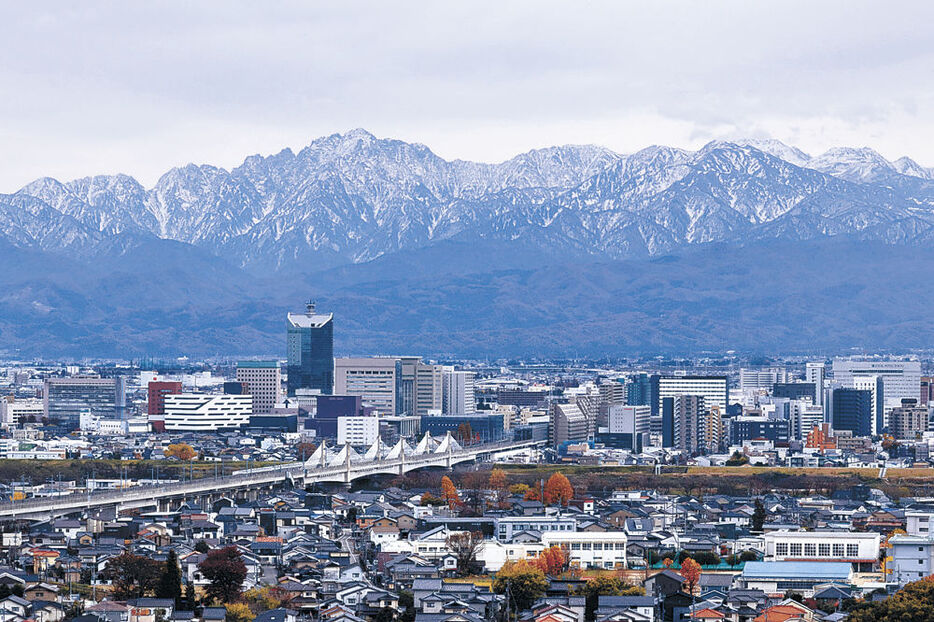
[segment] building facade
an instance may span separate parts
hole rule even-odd
[[[456,370],[451,366],[447,366],[442,369],[442,413],[446,415],[459,415],[474,414],[476,411],[475,376],[474,372]]]
[[[232,430],[246,428],[249,424],[252,413],[252,395],[216,395],[183,393],[165,396],[164,426],[167,432],[214,432],[220,430]]]
[[[155,380],[149,382],[147,388],[147,414],[151,416],[160,416],[164,414],[164,399],[166,395],[174,394],[178,394],[182,392],[182,383],[177,381],[159,381]]]
[[[317,314],[314,302],[308,302],[305,313],[288,313],[287,319],[287,391],[289,396],[294,396],[297,389],[307,389],[316,390],[323,394],[331,394],[334,387],[333,328],[333,314]]]
[[[349,444],[355,446],[370,446],[375,443],[379,435],[379,418],[375,416],[355,416],[351,417],[342,417],[337,420],[337,444]]]
[[[852,388],[837,388],[832,391],[831,425],[834,430],[847,430],[852,432],[854,436],[868,436],[872,434],[873,424],[872,391]]]
[[[51,378],[44,380],[43,405],[44,415],[52,423],[61,425],[69,429],[79,429],[82,410],[104,419],[124,419],[126,412],[125,384],[123,378],[92,378],[70,377],[68,378]]]
[[[242,361],[237,364],[236,380],[247,384],[249,394],[253,396],[253,413],[263,415],[273,412],[279,400],[281,392],[281,370],[279,361]]]

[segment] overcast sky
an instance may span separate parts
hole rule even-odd
[[[443,157],[498,161],[532,148],[562,143],[596,143],[627,153],[656,143],[695,148],[714,138],[774,137],[816,154],[832,146],[872,146],[891,160],[907,154],[926,166],[934,166],[934,4],[927,2],[658,2],[382,2],[93,2],[4,2],[0,19],[0,191],[8,192],[43,174],[64,180],[98,173],[128,172],[149,186],[168,168],[190,162],[235,166],[247,155],[301,147],[316,137],[361,126],[380,136],[423,142]]]

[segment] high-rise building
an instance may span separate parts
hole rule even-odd
[[[569,403],[565,404],[553,403],[550,418],[550,431],[551,443],[555,446],[559,446],[565,442],[586,441],[588,437],[588,424],[585,416],[576,403]]]
[[[706,427],[704,423],[708,413],[705,403],[704,397],[692,395],[679,395],[674,398],[674,446],[682,451],[692,454],[700,452],[704,449],[703,443],[699,433],[701,429]]]
[[[721,413],[725,413],[728,402],[728,380],[726,376],[667,376],[653,375],[651,379],[653,416],[657,416],[661,412],[662,400],[667,397],[676,397],[682,395],[689,395],[703,397],[705,405],[709,408],[715,406],[719,408]]]
[[[334,391],[336,395],[359,396],[365,406],[370,406],[383,414],[394,415],[404,415],[402,396],[402,361],[396,358],[384,357],[372,357],[370,358],[339,358],[334,360]]]
[[[884,406],[884,384],[882,378],[877,375],[853,375],[851,378],[851,387],[857,389],[871,391],[871,401],[872,421],[871,434],[876,435],[881,434],[887,425],[887,412]]]
[[[841,430],[847,430],[852,432],[854,436],[868,436],[872,435],[873,417],[872,391],[852,388],[837,388],[832,391],[831,418],[831,424],[834,431]]]
[[[247,384],[249,394],[253,396],[253,414],[265,415],[272,412],[279,400],[281,389],[281,370],[279,361],[242,361],[238,363],[236,374],[236,380]]]
[[[182,383],[177,381],[159,381],[155,380],[149,382],[147,391],[148,397],[147,414],[158,416],[164,414],[164,399],[166,395],[174,394],[178,394],[182,392]]]
[[[922,433],[928,430],[929,422],[929,411],[927,407],[919,405],[917,400],[903,399],[901,406],[893,408],[889,416],[888,432],[898,440],[912,440],[921,437]]]
[[[443,366],[424,363],[420,357],[373,357],[369,358],[339,358],[335,360],[335,393],[343,395],[360,395],[365,405],[377,409],[381,414],[425,416],[431,414],[441,414],[443,399]]]
[[[445,366],[442,372],[442,412],[446,415],[459,415],[474,414],[476,411],[475,376],[474,372],[455,370],[453,366]]]
[[[815,385],[814,383],[806,382],[796,382],[792,383],[777,383],[772,386],[772,396],[778,398],[786,398],[794,400],[805,398],[810,399],[812,403],[818,404]]]
[[[61,425],[69,429],[79,429],[81,412],[85,411],[102,419],[123,419],[126,415],[125,385],[123,377],[109,378],[95,378],[70,377],[66,378],[48,378],[44,384],[43,405],[44,415],[51,423]]]
[[[651,410],[648,405],[632,406],[611,403],[608,407],[608,418],[606,430],[606,434],[602,434],[601,442],[607,443],[607,438],[613,438],[613,447],[624,448],[636,452],[641,451],[647,443],[650,430],[650,416]]]
[[[807,362],[805,372],[805,382],[814,384],[815,388],[815,403],[823,405],[824,397],[824,391],[826,375],[826,366],[824,362]]]
[[[315,302],[308,302],[305,313],[288,313],[287,318],[287,391],[289,396],[294,396],[297,389],[309,389],[316,390],[323,394],[332,394],[334,382],[333,333],[333,314],[316,313]]]
[[[806,440],[809,433],[816,427],[820,427],[824,422],[824,413],[821,405],[811,403],[807,400],[795,400],[791,402],[790,415],[791,437],[796,440]]]
[[[626,391],[626,404],[631,405],[651,405],[652,401],[652,384],[649,376],[645,373],[633,374],[628,378],[625,385]]]
[[[934,404],[934,377],[921,377],[921,388],[920,405]]]
[[[901,399],[918,399],[920,395],[921,377],[921,369],[920,362],[915,360],[900,360],[892,361],[861,358],[838,358],[833,361],[834,381],[841,387],[854,387],[853,376],[878,376],[882,379],[884,398],[884,407],[886,411],[901,405]]]
[[[784,383],[788,381],[788,374],[784,368],[757,369],[744,369],[740,369],[740,391],[748,391],[771,390],[773,385],[777,383]]]

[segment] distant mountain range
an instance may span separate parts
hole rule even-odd
[[[934,262],[934,172],[905,157],[891,163],[870,149],[835,149],[814,157],[776,141],[712,142],[696,152],[656,146],[626,156],[595,146],[564,146],[532,151],[499,164],[443,160],[422,145],[382,139],[356,130],[318,139],[300,151],[250,157],[232,171],[196,164],[170,170],[149,190],[128,175],[100,176],[65,182],[44,177],[0,198],[0,344],[8,355],[132,356],[144,353],[251,354],[283,352],[282,313],[312,295],[332,304],[338,317],[338,349],[356,352],[419,346],[420,352],[459,355],[603,355],[732,347],[768,351],[793,345],[773,332],[742,321],[743,309],[763,303],[741,297],[720,310],[725,341],[703,330],[670,339],[658,315],[666,304],[697,298],[697,317],[710,312],[702,300],[722,278],[726,257],[758,264],[755,291],[764,283],[780,288],[790,272],[811,283],[813,295],[833,285],[839,275],[826,270],[839,257],[868,270],[898,273],[889,260]],[[659,291],[621,286],[635,269],[669,283],[674,265],[692,276],[691,283]],[[589,335],[556,334],[545,318],[562,318],[573,291]],[[865,302],[886,305],[896,284],[926,301],[918,279],[862,283],[861,288],[882,288]],[[817,319],[815,335],[793,347],[847,347],[863,333],[824,334]],[[622,302],[609,294],[615,292],[640,309],[640,316],[614,314]],[[897,331],[874,343],[895,348]],[[921,347],[915,330],[900,347]],[[802,294],[802,306],[826,299]],[[814,316],[852,312],[820,308]],[[863,308],[860,323],[873,318],[872,308]],[[792,270],[779,259],[797,258]],[[693,312],[682,309],[686,328]]]

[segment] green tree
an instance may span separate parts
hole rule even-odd
[[[238,600],[243,582],[246,578],[247,570],[239,550],[232,545],[224,548],[211,550],[207,555],[206,559],[199,563],[198,567],[204,577],[210,582],[206,589],[208,598],[221,603],[231,603]]]
[[[206,554],[211,550],[210,545],[204,540],[200,540],[194,545],[194,550],[200,553]]]
[[[159,598],[170,598],[174,600],[177,606],[181,603],[182,594],[181,573],[178,561],[177,555],[174,550],[169,550],[163,571],[156,589],[156,596]]]
[[[389,607],[383,607],[376,612],[372,619],[373,622],[393,622],[395,618],[395,610]]]
[[[851,606],[847,622],[934,622],[934,577],[929,577],[908,584],[894,595],[885,600],[872,602],[858,601]]]
[[[405,590],[399,590],[399,606],[402,611],[399,618],[400,622],[414,622],[415,619],[414,596],[412,592]]]
[[[761,532],[767,518],[767,514],[764,506],[762,503],[761,499],[757,498],[755,502],[754,510],[751,521],[752,532]]]
[[[544,594],[549,584],[542,570],[523,560],[516,562],[507,562],[497,574],[493,584],[493,591],[501,595],[509,591],[510,599],[505,606],[509,608],[514,605],[517,611],[521,611],[530,608],[534,602]]]
[[[727,467],[741,466],[749,463],[749,459],[744,455],[738,451],[735,451],[725,463]]]

